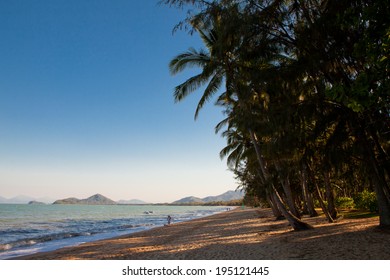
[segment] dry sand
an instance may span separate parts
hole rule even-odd
[[[269,209],[242,209],[234,210],[195,220],[170,225],[116,238],[87,243],[74,247],[65,248],[50,252],[21,257],[18,259],[39,259],[43,260],[58,259],[64,260],[75,259],[81,260],[88,259],[96,260],[107,259],[123,259],[136,260],[151,259],[156,260],[161,259],[165,260],[180,259],[188,260],[203,259],[232,259],[236,260],[249,259],[283,260],[290,259],[332,259],[336,260],[345,259],[361,259],[390,260],[390,232],[378,229],[378,218],[353,219],[342,219],[333,224],[327,223],[324,217],[304,218],[305,221],[313,225],[316,229],[298,232],[292,231],[286,220],[276,222]]]

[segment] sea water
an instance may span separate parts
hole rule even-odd
[[[227,207],[215,206],[179,206],[157,205],[33,205],[11,204],[0,204],[0,259],[6,259],[34,253],[54,250],[60,248],[136,232],[165,225],[169,214],[173,219],[173,223],[185,221],[225,211]]]

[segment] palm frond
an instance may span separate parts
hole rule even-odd
[[[181,72],[185,69],[187,68],[198,67],[203,68],[210,62],[210,58],[207,52],[203,50],[198,51],[192,48],[191,48],[186,52],[178,55],[170,61],[169,66],[170,71],[172,75],[174,75]]]
[[[222,128],[227,126],[229,122],[230,118],[228,117],[218,123],[215,128],[215,132],[216,134],[219,133]]]
[[[183,83],[177,86],[174,91],[174,98],[175,102],[179,102],[186,98],[189,94],[193,92],[197,89],[205,84],[206,84],[209,79],[208,75],[207,75],[203,72],[190,78]]]
[[[216,44],[216,33],[212,30],[206,33],[203,29],[197,29],[198,32],[204,44],[207,48],[210,53],[212,53],[212,51]]]
[[[219,89],[221,86],[223,79],[223,75],[220,74],[222,73],[216,73],[211,79],[202,96],[198,104],[195,114],[195,119],[197,119],[200,110],[201,110],[205,103],[209,101],[212,97]]]

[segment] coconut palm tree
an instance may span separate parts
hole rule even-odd
[[[359,182],[375,190],[379,206],[380,226],[390,226],[390,112],[390,69],[390,58],[389,54],[390,34],[389,22],[390,14],[389,3],[383,0],[325,1],[238,1],[164,0],[165,3],[181,7],[185,4],[194,5],[198,11],[188,18],[200,35],[207,49],[198,51],[192,49],[173,60],[170,66],[172,73],[178,73],[188,67],[198,66],[203,71],[177,87],[175,91],[175,100],[180,101],[201,86],[206,88],[198,104],[195,115],[223,86],[226,91],[219,99],[229,111],[227,120],[229,124],[225,134],[229,143],[222,153],[228,156],[230,162],[244,158],[239,168],[244,179],[258,179],[263,187],[268,182],[268,191],[275,203],[283,207],[283,200],[289,201],[289,208],[294,208],[293,201],[300,194],[292,188],[295,198],[288,194],[289,180],[302,177],[304,192],[300,195],[309,199],[308,192],[317,194],[319,201],[326,197],[322,207],[332,221],[337,214],[333,202],[333,182],[339,178],[338,190],[344,193],[357,193],[362,188],[345,183],[361,177]],[[249,160],[247,153],[257,160],[256,166]],[[358,176],[354,170],[356,166],[364,172]],[[341,169],[355,176],[342,174]]]
[[[289,210],[285,205],[282,197],[276,187],[271,183],[271,177],[254,128],[256,111],[259,104],[253,102],[257,94],[254,90],[250,79],[251,73],[260,72],[267,73],[267,69],[274,66],[272,53],[276,48],[272,44],[268,44],[269,47],[259,54],[256,60],[247,60],[253,50],[248,45],[248,38],[244,38],[231,22],[232,17],[226,18],[224,13],[216,13],[208,30],[196,27],[208,51],[198,51],[191,49],[187,52],[179,55],[171,61],[170,66],[172,74],[180,72],[186,68],[196,66],[202,69],[201,73],[190,78],[175,88],[174,96],[176,101],[180,101],[200,87],[207,85],[196,109],[195,119],[203,106],[220,88],[224,80],[226,92],[220,95],[219,101],[224,100],[225,106],[229,106],[230,112],[230,122],[234,121],[240,131],[248,135],[258,162],[260,178],[262,178],[264,186],[268,186],[271,195],[277,206],[290,223],[296,230],[312,228],[298,219],[299,215],[295,208],[291,192],[288,184],[283,184],[285,195],[289,204]],[[237,13],[237,7],[233,7],[233,13]],[[261,45],[268,46],[263,41]]]
[[[178,55],[172,59],[169,65],[170,70],[173,75],[177,74],[188,68],[196,67],[202,70],[200,73],[188,79],[184,82],[176,87],[174,91],[174,98],[175,102],[179,102],[198,89],[206,85],[206,87],[195,111],[195,120],[203,107],[218,91],[222,87],[225,75],[225,70],[223,64],[221,63],[213,57],[215,47],[217,40],[217,33],[213,30],[205,30],[195,27],[199,34],[206,48],[207,49],[196,50],[191,47],[188,51]]]

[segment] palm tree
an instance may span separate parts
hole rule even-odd
[[[236,26],[231,24],[231,17],[225,18],[220,14],[215,14],[210,29],[196,28],[208,50],[206,51],[198,51],[191,49],[187,52],[179,55],[172,60],[170,64],[171,73],[175,74],[182,71],[186,68],[196,66],[202,69],[201,73],[187,80],[176,88],[174,93],[175,101],[180,101],[201,86],[208,84],[196,108],[195,119],[203,106],[220,88],[225,80],[226,93],[221,94],[219,101],[224,100],[226,106],[230,107],[230,122],[234,119],[237,126],[242,132],[248,135],[258,162],[260,176],[263,180],[263,185],[268,187],[270,193],[278,208],[289,221],[295,230],[312,228],[298,219],[298,215],[291,197],[291,192],[288,192],[290,186],[284,185],[285,194],[290,204],[290,210],[286,208],[281,195],[271,182],[271,178],[254,128],[254,119],[256,114],[253,109],[259,104],[253,103],[255,92],[249,78],[253,72],[266,72],[268,68],[272,68],[273,59],[272,52],[276,48],[271,45],[260,54],[255,61],[244,59],[251,54],[242,50],[247,49],[252,53],[252,49],[245,45],[248,41],[236,30],[232,32]],[[233,13],[237,13],[237,7],[233,7]],[[294,216],[290,211],[296,212]],[[266,46],[263,41],[262,45]]]
[[[198,104],[195,117],[206,102],[225,84],[225,93],[218,99],[225,102],[224,107],[228,109],[228,128],[225,134],[229,144],[223,152],[232,163],[243,158],[237,171],[256,188],[265,188],[272,199],[282,208],[286,205],[282,200],[289,201],[289,208],[294,208],[293,200],[300,196],[310,200],[310,191],[316,194],[320,202],[327,197],[322,206],[330,221],[338,215],[333,204],[333,182],[338,181],[338,192],[343,193],[356,193],[367,187],[375,190],[379,206],[380,226],[390,226],[390,116],[390,78],[389,74],[390,64],[389,48],[390,38],[389,20],[390,14],[389,3],[383,0],[325,1],[238,1],[164,0],[165,3],[181,7],[185,4],[194,5],[198,9],[195,18],[189,18],[207,46],[207,51],[196,51],[191,49],[186,53],[178,56],[171,64],[171,73],[177,73],[188,67],[199,66],[203,71],[177,87],[175,91],[175,100],[180,101],[203,84],[207,87]],[[301,178],[304,191],[289,190],[289,179]],[[259,100],[262,94],[268,95],[270,100]],[[357,177],[359,182],[352,185],[346,182],[353,182]],[[356,167],[364,171],[357,175]],[[253,179],[259,180],[260,184],[253,183]]]
[[[190,78],[175,88],[174,93],[174,98],[175,102],[179,102],[201,87],[207,85],[197,106],[195,113],[195,120],[199,113],[200,109],[216,94],[223,84],[225,73],[223,65],[212,56],[214,52],[214,47],[217,41],[215,30],[206,31],[199,28],[196,28],[203,42],[207,49],[196,50],[192,47],[186,52],[178,55],[172,59],[169,65],[170,70],[173,75],[181,72],[187,68],[197,67],[202,69],[201,73]]]

